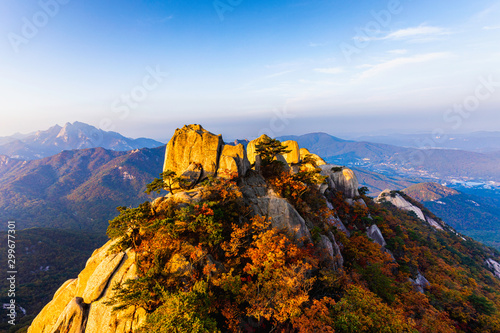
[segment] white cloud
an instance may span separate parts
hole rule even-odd
[[[430,53],[417,55],[410,57],[403,57],[397,58],[381,63],[374,65],[365,65],[365,67],[371,66],[369,69],[361,73],[359,79],[364,79],[372,77],[377,75],[383,72],[388,71],[392,69],[410,64],[421,63],[440,59],[447,58],[451,56],[451,54],[446,52],[439,52],[437,53]]]
[[[434,37],[438,36],[449,35],[450,33],[449,31],[443,28],[439,27],[435,27],[423,25],[419,25],[421,26],[398,30],[387,35],[382,39],[390,39],[394,40],[409,39],[425,37]]]
[[[362,41],[387,40],[403,40],[424,41],[437,39],[439,37],[451,34],[450,30],[440,27],[428,26],[424,24],[420,25],[421,26],[402,29],[388,33],[384,36],[357,36],[353,38]]]
[[[483,29],[486,30],[496,30],[500,29],[500,25],[498,26],[484,26]]]
[[[339,67],[333,67],[329,68],[317,68],[313,70],[316,72],[328,74],[338,74],[344,72],[343,68]]]
[[[393,54],[399,55],[403,55],[408,53],[408,50],[404,49],[396,49],[394,50],[389,50],[388,53]]]

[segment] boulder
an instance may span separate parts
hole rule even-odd
[[[218,175],[222,177],[227,177],[231,175],[231,174],[235,174],[239,177],[244,176],[250,168],[250,163],[247,157],[246,148],[241,144],[235,146],[229,145],[225,145],[222,150],[219,165]]]
[[[400,194],[391,192],[392,190],[386,189],[377,197],[376,202],[381,202],[385,200],[391,203],[395,206],[401,209],[414,212],[418,218],[424,221],[427,221],[421,209],[415,206],[403,198]]]
[[[300,162],[301,158],[299,146],[297,142],[292,140],[282,141],[282,145],[286,147],[286,149],[291,151],[288,153],[284,153],[283,156],[288,164],[296,164]]]
[[[180,129],[176,129],[175,133],[167,145],[166,150],[164,166],[163,171],[171,170],[180,175],[187,170],[192,163],[196,163],[200,164],[203,170],[203,178],[216,174],[219,164],[219,160],[223,145],[222,136],[213,134],[207,131],[200,125],[187,125]]]
[[[186,191],[177,192],[174,194],[168,195],[168,199],[173,200],[178,203],[180,202],[190,204],[192,203],[201,201],[203,198],[203,194],[202,190],[197,188],[198,189],[194,189]]]
[[[419,271],[415,279],[411,279],[410,277],[410,281],[417,292],[424,293],[424,290],[430,288],[430,283]]]
[[[267,135],[263,134],[258,138],[253,140],[248,143],[246,151],[247,151],[247,157],[250,164],[254,164],[256,160],[256,156],[258,155],[256,151],[256,145],[260,144],[262,141],[269,138]]]
[[[366,230],[368,238],[372,239],[375,243],[379,244],[381,247],[385,249],[385,247],[387,244],[380,230],[377,225],[374,224]]]
[[[309,152],[309,150],[305,148],[300,148],[300,156],[302,160],[308,155],[314,160],[317,166],[325,165],[326,163],[321,157],[315,154]]]
[[[331,189],[342,192],[346,199],[352,199],[358,197],[359,195],[358,189],[359,185],[357,178],[355,174],[352,170],[347,168],[343,168],[336,170],[337,166],[328,164],[318,166],[321,170],[321,174],[328,177],[327,181]]]
[[[287,161],[283,155],[279,154],[275,156],[275,160],[276,160],[282,163],[285,171],[290,171],[290,167]]]
[[[273,195],[267,195],[267,196],[254,199],[253,201],[254,207],[254,212],[259,215],[269,217],[271,220],[272,227],[283,231],[296,240],[304,239],[309,242],[312,242],[312,238],[304,220],[292,205],[291,205],[283,198],[276,197]]]

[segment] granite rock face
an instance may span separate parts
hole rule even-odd
[[[260,144],[263,141],[270,138],[267,135],[263,134],[258,138],[253,140],[248,143],[246,151],[247,151],[247,157],[250,164],[254,164],[256,161],[256,156],[258,155],[256,151],[256,145]]]
[[[367,234],[368,238],[372,239],[375,243],[379,244],[383,249],[387,244],[380,230],[377,225],[373,224],[372,226],[367,229]]]
[[[194,162],[202,166],[204,178],[210,175],[215,175],[219,166],[219,161],[223,146],[222,136],[213,134],[207,131],[200,125],[187,125],[180,129],[176,129],[175,133],[167,145],[164,166],[164,171],[171,170],[180,175]]]
[[[301,159],[304,159],[308,154],[314,160],[317,166],[319,166],[327,164],[321,157],[315,154],[309,152],[309,150],[305,148],[300,148],[300,155]]]
[[[286,147],[286,149],[290,151],[289,153],[284,153],[283,156],[289,165],[290,164],[296,164],[300,162],[301,158],[299,146],[297,142],[292,140],[290,140],[282,142],[282,145]]]
[[[80,333],[124,333],[133,331],[140,326],[145,319],[147,313],[140,308],[131,307],[112,313],[112,307],[103,303],[110,300],[114,293],[112,289],[116,283],[121,284],[126,280],[136,278],[135,259],[134,253],[128,250],[115,253],[108,251],[114,242],[110,241],[102,247],[95,251],[87,262],[86,266],[79,275],[77,279],[67,281],[55,294],[53,300],[46,305],[34,320],[29,329],[28,333],[53,333],[57,332]]]
[[[427,289],[431,287],[430,283],[424,276],[424,275],[419,272],[418,272],[416,277],[415,279],[411,279],[410,277],[410,281],[417,292],[424,293],[425,289]]]
[[[272,227],[283,231],[295,240],[305,239],[310,242],[313,240],[304,220],[292,205],[290,205],[286,199],[280,198],[273,195],[267,195],[253,200],[255,213],[270,218]]]
[[[415,206],[403,198],[400,194],[396,193],[391,193],[391,191],[387,189],[380,193],[376,200],[378,202],[385,200],[391,203],[395,206],[401,209],[414,212],[420,220],[427,221],[421,209]]]
[[[327,180],[329,187],[338,191],[342,192],[346,199],[351,199],[355,198],[359,196],[358,187],[359,189],[359,184],[356,176],[354,172],[350,169],[346,168],[342,168],[337,171],[337,166],[329,164],[318,166],[321,170],[321,174],[328,177]]]
[[[496,277],[500,279],[500,263],[490,258],[486,260],[486,264],[488,268],[492,271],[495,276]]]
[[[219,166],[218,175],[222,177],[227,177],[232,174],[234,174],[240,177],[244,176],[250,168],[250,163],[247,157],[247,153],[245,147],[241,144],[239,144],[234,146],[230,145],[224,145],[220,158]]]
[[[338,245],[332,233],[330,231],[328,235],[321,235],[319,241],[317,245],[317,253],[320,260],[325,266],[332,269],[337,270],[343,267],[343,258]]]

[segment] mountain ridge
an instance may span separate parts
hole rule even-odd
[[[5,155],[14,158],[25,160],[29,160],[38,159],[54,155],[64,150],[69,150],[101,147],[112,150],[120,151],[124,151],[143,148],[155,148],[164,144],[151,139],[143,138],[133,139],[127,138],[116,132],[102,130],[90,125],[77,121],[73,123],[67,123],[63,126],[55,125],[46,130],[41,130],[20,137],[19,135],[12,136],[12,141],[5,137],[1,139],[9,142],[0,145],[0,155]]]

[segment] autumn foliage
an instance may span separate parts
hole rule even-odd
[[[237,179],[210,179],[203,184],[203,200],[189,204],[166,200],[156,205],[146,203],[137,208],[120,208],[121,215],[109,223],[108,235],[118,240],[117,249],[132,248],[136,253],[138,278],[115,287],[115,298],[109,305],[117,309],[132,305],[143,308],[149,313],[146,322],[139,332],[427,332],[500,332],[500,283],[484,266],[485,257],[498,255],[478,243],[463,239],[451,232],[438,231],[407,213],[388,204],[378,205],[362,194],[367,206],[347,203],[340,193],[332,191],[321,192],[320,187],[324,180],[317,170],[304,169],[294,174],[287,172],[271,173],[266,180],[268,188],[294,206],[305,220],[313,239],[296,241],[271,226],[269,218],[255,214],[241,192]],[[342,268],[324,265],[318,252],[318,242],[324,235],[334,235],[345,263]],[[387,242],[385,249],[367,237],[366,227],[377,224]],[[339,216],[350,231],[350,237],[330,223],[332,216]],[[420,292],[411,281],[419,274],[423,274],[430,283]],[[335,209],[328,209],[327,199]]]

